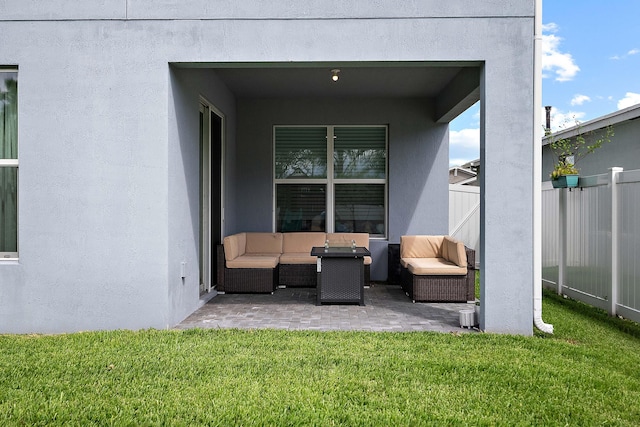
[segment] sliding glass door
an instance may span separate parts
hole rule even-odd
[[[224,134],[224,116],[205,100],[201,100],[200,109],[200,230],[199,257],[200,279],[200,295],[207,293],[216,285],[217,271],[217,264],[215,258],[216,246],[222,243],[223,216],[222,177],[222,170],[223,166],[222,157]]]

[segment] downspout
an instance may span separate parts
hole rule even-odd
[[[541,199],[542,189],[542,70],[542,0],[535,0],[534,33],[534,92],[533,105],[534,109],[533,116],[533,148],[534,152],[533,161],[533,267],[534,325],[544,333],[553,334],[553,325],[545,323],[542,319],[542,221],[541,209],[542,205]]]

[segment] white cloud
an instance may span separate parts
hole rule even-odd
[[[620,110],[637,104],[640,104],[640,94],[631,92],[627,92],[624,98],[620,99],[617,104],[617,108]]]
[[[583,112],[572,111],[564,112],[559,110],[554,107],[551,111],[551,128],[552,132],[556,132],[561,130],[575,126],[577,122],[579,122],[583,120],[586,114]],[[546,128],[546,113],[543,107],[542,119],[543,121],[542,126]]]
[[[580,94],[576,94],[572,100],[569,103],[573,106],[579,105],[578,106],[591,101],[591,99],[589,96]]]
[[[464,129],[457,131],[450,131],[449,137],[450,147],[450,157],[449,162],[450,166],[459,166],[468,162],[479,158],[480,136],[480,128],[474,128],[472,129]]]
[[[543,26],[542,45],[542,61],[543,77],[551,77],[545,71],[549,72],[555,75],[555,80],[560,82],[572,80],[581,69],[576,65],[572,56],[570,53],[561,52],[559,48],[562,39],[553,34],[544,34],[545,31],[553,33],[557,32],[558,27],[554,22]]]
[[[629,50],[626,54],[622,55],[617,55],[617,54],[610,57],[609,59],[614,60],[622,60],[627,58],[627,57],[635,55],[640,53],[640,49],[636,48]]]
[[[477,129],[463,129],[459,131],[450,131],[450,146],[454,147],[465,148],[475,148],[479,149],[480,136],[480,132],[479,128]]]

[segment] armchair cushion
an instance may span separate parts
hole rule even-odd
[[[244,254],[246,245],[246,233],[239,233],[234,235],[228,236],[223,239],[223,243],[225,256],[225,261],[230,261]]]
[[[444,236],[433,236],[411,235],[409,236],[401,236],[401,241],[400,254],[401,258],[437,258],[442,257],[442,244],[444,240]]]

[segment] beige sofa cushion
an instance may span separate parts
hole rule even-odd
[[[283,254],[292,253],[303,253],[310,254],[312,247],[323,247],[326,239],[326,233],[322,232],[292,232],[290,233],[283,233]]]
[[[443,248],[447,248],[443,250],[445,254],[444,258],[460,267],[464,267],[466,270],[467,264],[467,258],[464,243],[460,242],[453,238],[446,236],[444,239]]]
[[[231,260],[227,260],[226,264],[227,268],[246,268],[271,269],[275,268],[278,264],[279,256],[275,255],[265,255],[261,256],[255,255],[243,255]]]
[[[244,255],[245,251],[246,243],[246,233],[241,233],[229,236],[228,236],[223,239],[223,243],[225,255],[225,260],[230,261],[240,256]]]
[[[401,236],[400,243],[400,255],[401,259],[408,258],[439,258],[443,257],[442,246],[443,246],[444,236],[408,235],[410,236]]]
[[[279,255],[282,251],[282,247],[283,238],[281,233],[269,233],[254,232],[250,233],[246,233],[246,247],[245,254],[275,254]]]
[[[280,264],[316,264],[318,258],[310,255],[311,247],[308,252],[287,252],[280,255]]]
[[[415,275],[467,275],[467,267],[461,267],[443,258],[412,258],[407,263],[407,267],[410,272]]]

